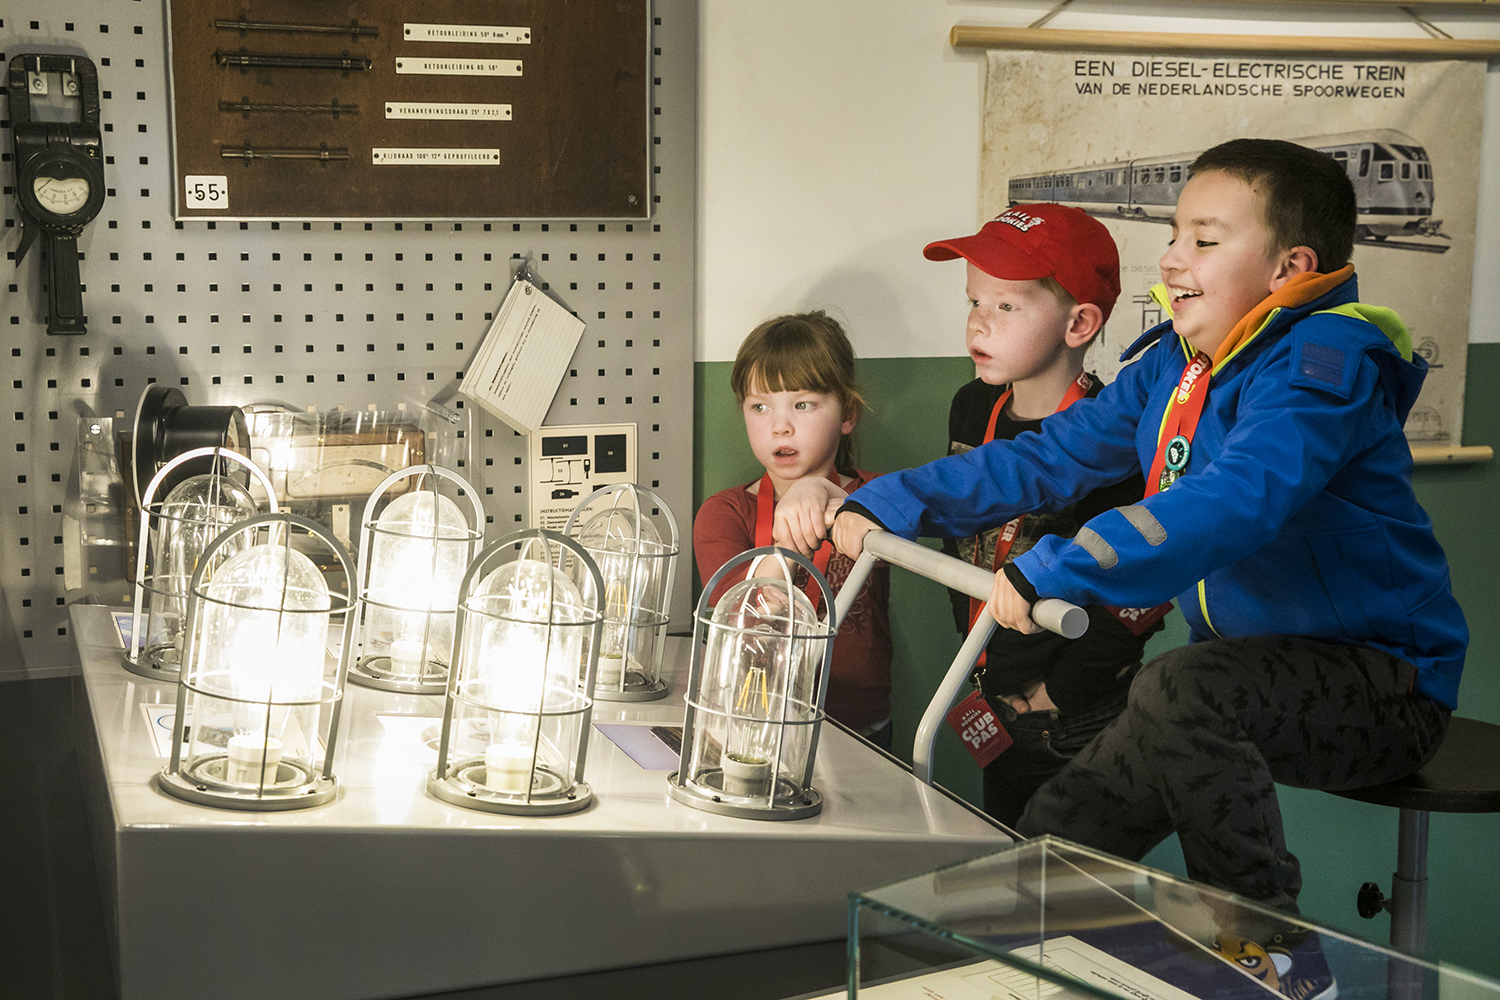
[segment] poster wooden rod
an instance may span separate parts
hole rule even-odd
[[[956,24],[950,31],[950,44],[955,48],[995,48],[1049,51],[1113,52],[1144,52],[1168,54],[1239,54],[1277,57],[1326,55],[1421,59],[1500,59],[1500,39],[1356,38],[1280,35],[1245,35],[1015,28]]]
[[[1465,464],[1487,462],[1493,460],[1493,448],[1489,446],[1476,446],[1453,447],[1433,446],[1414,446],[1410,449],[1415,465]]]

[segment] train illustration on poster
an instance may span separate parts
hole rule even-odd
[[[1145,331],[1172,317],[1150,292],[1161,279],[1160,260],[1170,241],[1169,223],[1193,162],[1204,151],[1236,137],[1276,137],[1319,150],[1341,165],[1354,188],[1357,232],[1354,254],[1360,302],[1396,311],[1409,331],[1412,348],[1429,366],[1420,399],[1405,422],[1409,440],[1440,448],[1463,440],[1463,412],[1486,76],[1484,62],[1463,60],[1321,59],[1271,55],[1254,59],[1215,55],[1173,57],[1125,52],[1097,58],[1073,52],[991,50],[981,144],[979,218],[989,220],[1011,205],[1048,201],[1076,206],[1102,221],[1120,249],[1121,294],[1110,320],[1090,346],[1084,365],[1107,383],[1122,369],[1122,352]]]
[[[1386,127],[1289,140],[1327,153],[1345,168],[1354,187],[1358,214],[1357,245],[1441,254],[1449,249],[1449,236],[1441,230],[1442,220],[1434,216],[1435,195],[1432,164],[1423,145],[1403,133]],[[1097,217],[1168,224],[1190,167],[1201,150],[1064,168],[1050,172],[1014,175],[1008,181],[1008,204],[1051,202],[1075,206]]]

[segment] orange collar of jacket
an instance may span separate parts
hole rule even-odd
[[[1347,280],[1354,274],[1354,265],[1348,264],[1333,273],[1302,272],[1293,276],[1248,312],[1234,327],[1214,352],[1213,361],[1216,367],[1251,339],[1259,330],[1274,309],[1298,307],[1319,298]]]

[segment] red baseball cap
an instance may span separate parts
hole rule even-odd
[[[974,235],[931,243],[923,249],[926,259],[940,261],[963,257],[993,277],[1017,281],[1052,277],[1079,302],[1097,304],[1107,321],[1120,291],[1118,249],[1107,227],[1081,210],[1056,204],[1022,204],[1008,208]]]

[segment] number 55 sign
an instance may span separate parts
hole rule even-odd
[[[184,182],[184,207],[196,209],[218,209],[223,210],[228,208],[228,196],[227,175],[186,175]]]

